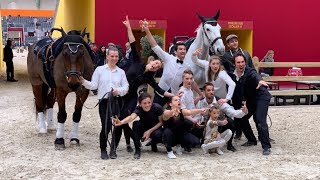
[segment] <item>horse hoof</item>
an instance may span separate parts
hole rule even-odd
[[[44,128],[40,128],[38,132],[38,135],[41,136],[46,134],[47,132],[48,131]]]
[[[70,143],[70,145],[80,146],[80,142],[79,139],[75,138],[71,138]]]
[[[65,145],[64,140],[63,138],[56,138],[55,143],[54,141],[55,147],[55,149],[58,150],[64,150],[65,149]]]
[[[47,131],[49,132],[53,132],[56,131],[56,127],[54,125],[50,125],[50,123],[47,127]]]

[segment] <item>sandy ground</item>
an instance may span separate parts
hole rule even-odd
[[[15,83],[6,82],[4,73],[2,72],[0,82],[0,160],[0,179],[218,179],[320,179],[320,135],[319,114],[320,106],[292,106],[270,107],[269,114],[273,122],[270,132],[272,138],[276,140],[276,144],[273,144],[271,156],[263,156],[260,144],[253,147],[241,147],[240,145],[246,141],[244,137],[239,141],[234,143],[238,151],[234,153],[224,150],[224,155],[220,156],[216,154],[206,155],[199,149],[194,149],[192,153],[185,153],[174,160],[169,160],[166,156],[165,148],[160,144],[159,148],[160,152],[152,153],[148,147],[143,147],[141,160],[134,160],[133,155],[126,152],[123,138],[118,149],[118,158],[114,160],[100,160],[99,138],[100,122],[98,115],[98,107],[92,110],[84,108],[79,130],[79,136],[81,143],[80,147],[70,146],[68,136],[72,122],[72,115],[75,96],[71,93],[67,99],[67,106],[68,118],[66,124],[66,149],[62,151],[56,151],[53,144],[55,137],[54,133],[39,137],[36,132],[35,125],[35,109],[31,87],[27,78],[26,59],[22,57],[14,60],[16,71],[16,78],[20,81]],[[85,105],[92,108],[97,101],[96,96],[90,96]],[[57,105],[55,105],[55,114],[57,111]]]

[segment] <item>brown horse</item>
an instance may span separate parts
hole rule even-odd
[[[48,130],[54,130],[53,115],[52,107],[57,100],[59,109],[57,117],[58,121],[58,125],[56,134],[55,147],[58,149],[65,149],[64,136],[64,126],[67,116],[65,105],[66,96],[71,92],[76,92],[76,99],[75,110],[73,114],[73,126],[70,135],[71,141],[75,141],[79,146],[78,133],[78,128],[83,105],[88,96],[89,92],[81,84],[79,76],[82,76],[86,79],[90,80],[94,70],[94,66],[92,60],[92,52],[88,45],[83,38],[85,35],[85,29],[80,35],[68,35],[61,29],[54,28],[53,30],[59,30],[63,36],[54,42],[49,39],[45,40],[41,40],[30,48],[27,60],[28,72],[33,91],[35,97],[38,125],[38,134],[46,134]],[[44,116],[45,111],[47,114],[47,125]],[[45,52],[45,56],[40,56],[41,52]],[[45,41],[50,43],[42,43]]]

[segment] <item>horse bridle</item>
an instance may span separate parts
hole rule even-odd
[[[84,45],[81,43],[67,42],[63,44],[66,45],[67,45],[69,50],[72,54],[76,54],[78,52],[79,48],[80,47]],[[66,71],[64,72],[65,76],[76,75],[79,79],[81,75],[82,76],[84,69],[84,65],[81,70],[82,71],[72,70]]]
[[[202,26],[203,32],[209,43],[209,49],[212,50],[210,51],[214,53],[215,52],[214,49],[214,45],[219,39],[223,39],[222,38],[221,36],[217,37],[212,41],[210,40],[208,36],[206,31],[205,30],[204,26],[207,24],[209,24],[213,26],[216,26],[217,25],[217,21],[215,20],[211,21],[206,21],[202,23]]]

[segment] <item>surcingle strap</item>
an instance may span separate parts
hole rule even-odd
[[[35,47],[34,48],[34,52],[38,59],[41,59],[43,65],[43,69],[44,75],[48,84],[50,88],[52,88],[56,87],[55,82],[53,76],[53,64],[54,60],[52,46],[53,42],[51,38],[45,38],[36,43]]]

